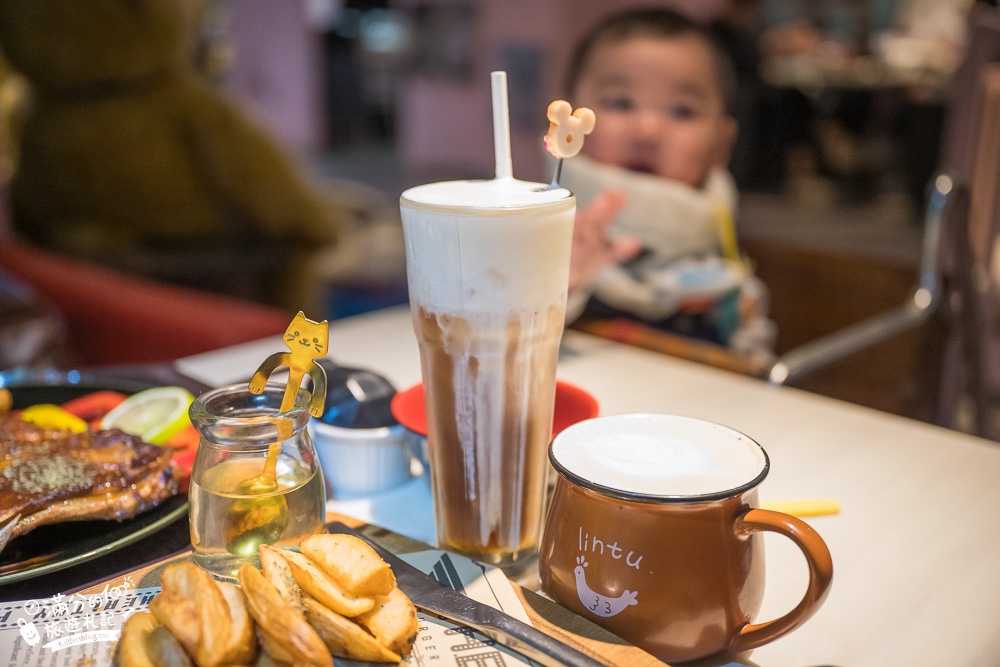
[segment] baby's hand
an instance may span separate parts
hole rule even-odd
[[[608,233],[609,227],[626,203],[624,195],[617,191],[607,190],[602,193],[586,208],[577,210],[572,243],[569,286],[571,292],[594,281],[604,269],[613,264],[626,261],[636,255],[641,249],[638,239],[628,236],[609,238]]]

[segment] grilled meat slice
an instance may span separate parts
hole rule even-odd
[[[0,419],[0,469],[26,460],[57,455],[66,455],[78,460],[103,464],[108,473],[156,458],[164,451],[162,447],[143,442],[138,436],[130,435],[116,429],[86,432],[74,434],[69,431],[42,427],[15,417]],[[125,450],[131,450],[132,454],[126,455]]]
[[[0,531],[0,550],[10,540],[41,526],[68,521],[98,520],[102,519],[123,521],[155,507],[164,500],[178,493],[175,471],[171,465],[148,478],[139,481],[122,491],[106,491],[58,501],[45,508],[22,517],[17,517],[4,531]]]
[[[26,533],[38,526],[64,521],[99,519],[125,520],[151,508],[178,492],[178,472],[170,463],[171,449],[146,443],[137,437],[113,430],[74,434],[64,431],[39,427],[16,418],[0,419],[0,526],[0,550],[12,538]]]

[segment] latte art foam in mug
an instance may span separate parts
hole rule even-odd
[[[583,481],[625,493],[660,496],[700,496],[729,491],[754,481],[767,467],[766,457],[760,446],[739,432],[719,425],[691,418],[665,415],[638,414],[603,418],[581,422],[570,427],[556,438],[552,445],[552,461]]]

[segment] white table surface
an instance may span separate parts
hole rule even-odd
[[[771,458],[771,471],[761,488],[761,501],[809,498],[834,498],[842,504],[840,514],[806,519],[828,543],[834,562],[833,587],[824,605],[805,625],[771,644],[742,656],[723,656],[698,663],[798,667],[833,665],[838,667],[944,665],[978,667],[1000,663],[1000,444],[789,388],[770,387],[760,381],[568,331],[558,377],[585,388],[597,397],[603,414],[654,412],[690,415],[719,422],[750,435],[764,446]],[[419,360],[408,311],[398,308],[330,323],[330,355],[341,363],[382,373],[401,390],[420,380]],[[330,502],[332,507],[427,541],[432,519],[426,478],[374,498]],[[787,539],[766,534],[767,586],[759,621],[777,617],[793,607],[803,594],[807,574],[803,557]],[[178,360],[176,370],[214,387],[247,378],[267,355],[286,348],[278,337]]]

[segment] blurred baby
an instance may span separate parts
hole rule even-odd
[[[738,128],[730,113],[734,84],[731,64],[704,27],[668,9],[643,9],[616,14],[598,24],[579,43],[571,61],[567,83],[568,98],[574,106],[591,107],[597,114],[597,124],[578,157],[564,161],[560,183],[576,193],[580,208],[575,229],[567,320],[628,316],[666,330],[725,345],[742,354],[770,355],[775,335],[773,323],[764,317],[766,291],[738,257],[732,215],[736,205],[736,187],[726,168]]]

